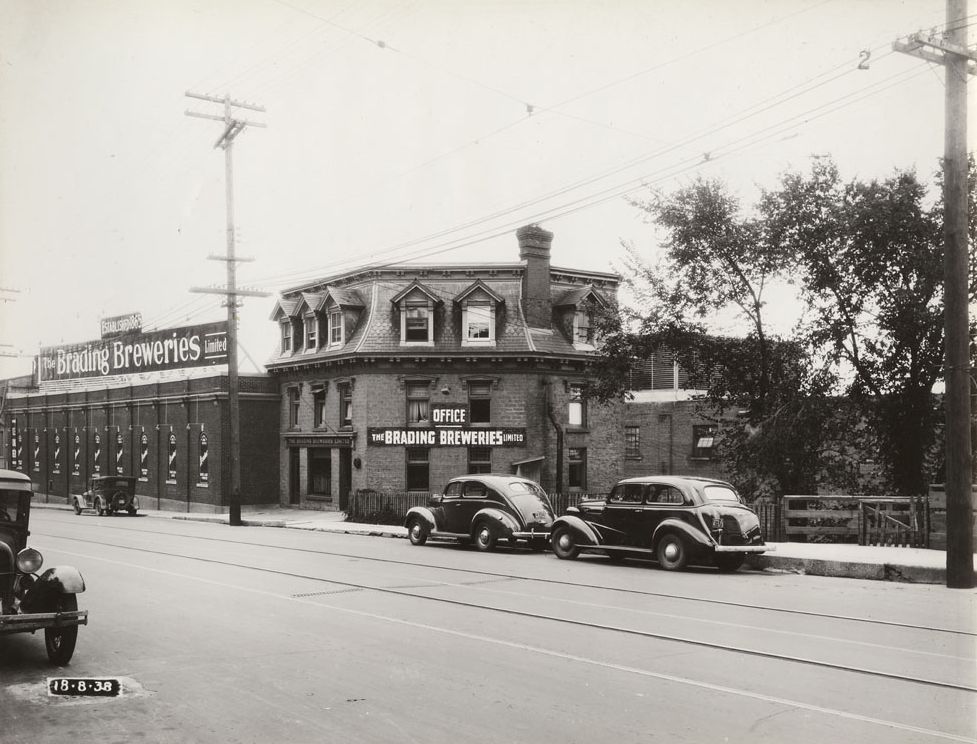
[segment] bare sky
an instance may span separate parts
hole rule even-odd
[[[256,260],[241,267],[241,284],[273,292],[367,262],[423,258],[446,262],[518,260],[514,228],[535,221],[554,232],[554,265],[608,271],[620,269],[625,240],[653,258],[659,236],[623,198],[647,186],[672,190],[699,176],[728,180],[748,205],[787,168],[806,168],[811,155],[831,154],[846,177],[873,178],[912,166],[929,179],[943,149],[943,72],[937,66],[890,51],[894,39],[944,24],[943,0],[481,0],[0,0],[0,288],[0,334],[0,368],[0,378],[27,373],[38,347],[99,338],[99,318],[139,311],[150,329],[224,319],[217,297],[189,293],[189,287],[223,283],[223,265],[206,258],[225,249],[224,163],[218,122],[186,117],[185,109],[218,114],[218,107],[185,97],[186,90],[260,103],[268,113],[246,113],[269,127],[247,129],[236,139],[234,183],[238,252]],[[278,340],[269,299],[247,299],[241,321],[241,346],[260,364]],[[862,50],[870,51],[867,70],[857,68]]]

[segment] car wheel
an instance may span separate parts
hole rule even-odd
[[[98,499],[95,504],[96,510],[98,516],[105,516],[106,510],[102,501]]]
[[[687,550],[684,541],[676,535],[672,534],[666,534],[660,540],[656,551],[656,555],[661,568],[668,570],[680,570],[686,566],[687,562]]]
[[[426,525],[419,519],[412,519],[407,526],[409,540],[412,545],[424,545],[428,538],[429,531]]]
[[[715,555],[715,562],[720,572],[727,573],[731,573],[736,571],[743,565],[746,556],[741,553],[721,553]]]
[[[134,508],[129,508],[128,507],[127,512],[130,516],[136,516],[137,510]]]
[[[74,513],[79,516],[82,512],[82,510],[78,500],[74,498],[73,503]]]
[[[489,524],[481,521],[475,528],[474,538],[477,549],[481,551],[492,551],[496,545],[497,539]]]
[[[74,652],[78,631],[78,625],[73,625],[57,628],[45,628],[45,644],[49,660],[53,664],[60,666],[68,664]],[[58,612],[77,611],[77,596],[73,594],[65,594],[60,597],[58,605]]]
[[[555,555],[561,559],[573,559],[577,557],[580,551],[572,532],[567,528],[563,527],[558,529],[552,536],[552,549]]]

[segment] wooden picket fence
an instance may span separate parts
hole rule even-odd
[[[350,494],[346,511],[346,521],[373,524],[402,524],[407,512],[411,507],[428,505],[433,497],[438,495],[425,492],[381,492],[370,490],[359,490]],[[569,506],[573,506],[583,500],[604,497],[604,493],[584,493],[573,492],[564,494],[549,494],[550,501],[556,516],[564,514]]]

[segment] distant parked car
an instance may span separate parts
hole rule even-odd
[[[88,489],[84,493],[72,496],[74,512],[78,516],[86,509],[94,509],[99,516],[106,515],[110,516],[117,512],[125,511],[130,515],[136,515],[138,508],[138,500],[135,494],[135,486],[137,479],[133,477],[115,476],[103,476],[90,478]]]
[[[742,565],[747,555],[761,553],[773,549],[763,543],[758,516],[744,504],[732,485],[722,481],[692,477],[652,476],[625,479],[617,483],[605,499],[581,502],[555,521],[552,528],[552,550],[560,559],[573,559],[582,551],[602,552],[614,559],[630,557],[654,557],[664,570],[679,570],[691,563],[715,564],[721,571],[735,571]]]
[[[68,664],[74,652],[79,625],[87,624],[88,611],[78,611],[77,594],[85,590],[84,580],[75,567],[64,565],[54,566],[39,574],[44,559],[40,552],[27,546],[31,505],[32,486],[30,478],[16,471],[0,470],[0,635],[44,630],[46,651],[50,661],[57,665]]]
[[[548,496],[536,482],[515,475],[493,474],[480,474],[456,477],[447,483],[442,494],[435,496],[427,507],[411,507],[405,518],[409,539],[413,545],[423,545],[430,538],[445,538],[473,544],[480,550],[487,551],[494,549],[498,543],[525,544],[532,549],[544,549],[548,543],[554,515]]]

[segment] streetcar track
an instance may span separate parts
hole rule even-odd
[[[703,597],[699,597],[609,586],[472,569],[437,565],[395,559],[289,546],[283,546],[182,533],[163,532],[100,524],[101,528],[160,536],[175,536],[191,539],[281,550],[385,563],[396,565],[427,568],[493,577],[503,580],[518,580],[580,588],[595,589],[641,596],[657,597],[771,612],[902,628],[938,633],[977,637],[977,632],[932,626],[922,626],[897,621],[874,619],[855,616],[837,615],[813,611],[775,607]]]
[[[251,587],[229,584],[193,575],[188,575],[153,567],[143,567],[148,571],[188,580],[303,604],[342,613],[391,623],[407,627],[495,645],[596,667],[701,689],[713,693],[726,694],[838,718],[965,744],[973,744],[974,740],[971,736],[885,719],[780,696],[705,681],[597,659],[518,642],[367,611],[317,602],[304,598],[275,593]],[[79,557],[125,566],[130,564],[104,557],[74,554]]]
[[[454,599],[417,594],[398,589],[327,578],[203,557],[139,547],[115,544],[75,537],[47,534],[53,538],[193,561],[253,571],[303,580],[326,583],[358,590],[370,590],[378,593],[417,599],[533,619],[666,641],[763,658],[795,663],[928,686],[977,693],[975,686],[906,675],[869,668],[851,666],[805,657],[777,653],[655,632],[562,617],[541,613],[497,607]]]

